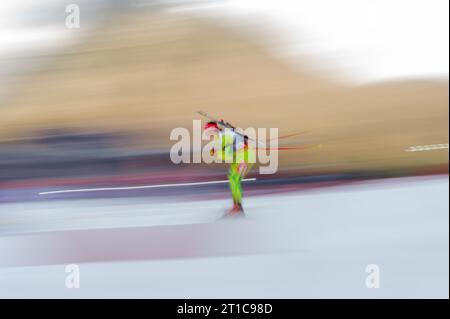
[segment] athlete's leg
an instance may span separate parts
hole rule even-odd
[[[241,183],[250,170],[254,163],[249,163],[248,158],[248,150],[246,149],[237,152],[237,161],[231,164],[228,175],[233,201],[233,209],[229,212],[234,213],[243,212],[242,203],[243,197],[243,193]]]
[[[228,175],[230,183],[230,188],[232,195],[234,206],[234,210],[242,211],[242,204],[243,194],[242,187],[241,183],[250,170],[252,165],[244,162],[242,163],[234,163],[230,166],[229,175]]]
[[[241,176],[239,172],[239,166],[236,162],[230,165],[230,166],[228,177],[230,185],[230,188],[232,195],[234,206],[238,205],[241,203],[242,199],[241,178]]]

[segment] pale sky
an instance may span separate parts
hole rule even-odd
[[[194,14],[202,14],[222,20],[231,27],[259,32],[266,41],[267,49],[295,66],[298,61],[313,61],[312,65],[327,73],[352,81],[374,81],[413,77],[441,77],[448,78],[449,62],[449,0],[443,0],[258,0],[225,0],[206,5],[202,3],[196,6],[182,7],[168,12],[186,12]],[[59,0],[0,0],[0,56],[7,54],[27,54],[41,48],[50,48],[67,42],[72,33],[57,24],[31,25],[24,25],[21,20],[25,16],[42,14],[41,10],[67,2]],[[61,23],[63,23],[65,14],[61,5]],[[83,24],[83,5],[81,5],[81,21]],[[77,3],[77,0],[71,0],[66,3]]]
[[[285,57],[294,64],[299,57],[313,59],[318,68],[328,71],[338,73],[340,77],[355,81],[375,81],[413,77],[448,77],[449,63],[449,0],[304,0],[228,0],[209,5],[200,5],[196,7],[198,13],[212,14],[217,17],[222,17],[226,23],[240,28],[247,26],[253,30],[269,30],[272,36],[268,37],[268,48],[276,54]]]

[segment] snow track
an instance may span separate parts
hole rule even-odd
[[[154,199],[134,198],[51,201],[5,204],[0,206],[0,297],[89,297],[264,298],[327,298],[336,297],[385,298],[402,297],[406,298],[429,297],[448,298],[449,284],[449,222],[448,177],[423,179],[411,178],[379,181],[279,195],[248,197],[245,202],[248,216],[245,220],[217,221],[228,202],[221,200],[162,203]],[[67,263],[78,263],[81,271],[81,289],[67,289],[64,285]],[[366,288],[366,267],[374,263],[380,268],[380,289]]]

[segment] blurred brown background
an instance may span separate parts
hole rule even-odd
[[[170,131],[177,126],[192,129],[192,120],[201,118],[195,111],[203,110],[241,127],[278,127],[280,135],[306,130],[304,135],[283,141],[283,145],[321,143],[322,147],[309,150],[280,152],[280,167],[341,171],[383,169],[412,169],[437,168],[448,171],[448,149],[422,152],[405,152],[409,146],[447,143],[449,130],[448,81],[422,79],[354,86],[338,82],[320,74],[312,74],[307,67],[295,70],[284,62],[271,56],[254,39],[208,20],[170,16],[158,11],[131,12],[113,14],[93,31],[84,35],[82,41],[56,54],[35,56],[34,61],[42,65],[39,70],[25,76],[1,102],[0,137],[4,142],[36,135],[49,129],[59,129],[78,132],[89,131],[116,131],[129,133],[134,137],[128,146],[152,149],[169,149],[173,142],[169,140]]]

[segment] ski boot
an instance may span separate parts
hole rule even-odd
[[[244,217],[245,217],[245,214],[241,203],[234,203],[233,208],[230,209],[224,216],[225,218]]]

